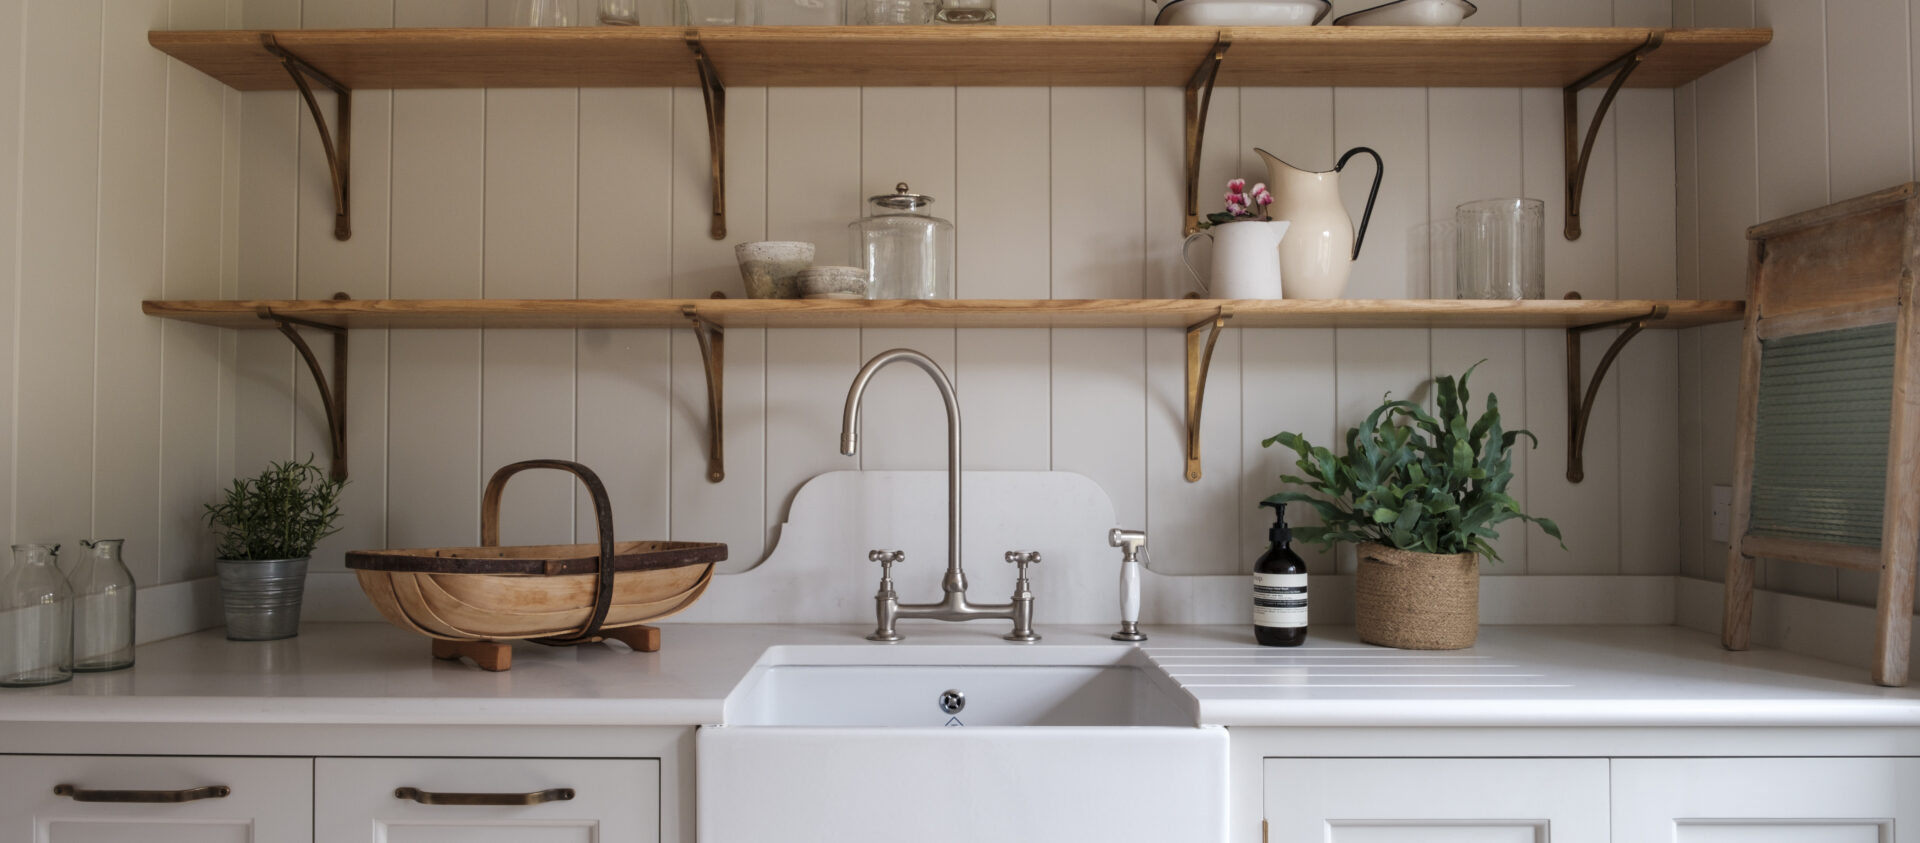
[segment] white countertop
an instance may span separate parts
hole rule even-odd
[[[1001,642],[994,624],[903,624],[906,641],[888,646],[864,641],[865,627],[801,625],[669,624],[660,653],[622,653],[599,645],[566,649],[517,644],[513,670],[499,674],[429,658],[427,640],[381,624],[309,624],[298,638],[275,642],[228,642],[217,629],[140,647],[135,668],[38,689],[0,689],[0,723],[115,723],[577,725],[687,726],[722,722],[724,698],[771,647],[802,645],[786,654],[820,654],[816,647],[893,648],[890,660],[969,664],[1005,651],[1023,663],[1086,663],[1138,647],[1193,697],[1202,723],[1230,726],[1841,726],[1920,727],[1920,688],[1888,689],[1869,684],[1866,671],[1775,651],[1723,652],[1714,636],[1673,627],[1484,627],[1475,649],[1446,652],[1399,651],[1358,644],[1349,628],[1315,629],[1307,645],[1294,649],[1258,647],[1241,627],[1149,627],[1150,640],[1139,646],[1109,641],[1107,627],[1041,627],[1045,640],[1032,646]]]

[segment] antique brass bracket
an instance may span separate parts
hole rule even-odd
[[[278,314],[266,305],[257,308],[257,315],[262,319],[275,322],[280,332],[289,339],[304,361],[317,388],[325,410],[332,451],[331,478],[344,481],[348,476],[346,414],[346,388],[348,368],[348,329],[342,326],[330,325]],[[330,382],[321,368],[316,356],[297,329],[301,327],[324,331],[333,335],[334,378]],[[350,297],[344,292],[333,295],[335,301],[346,301]]]
[[[1187,184],[1185,224],[1183,234],[1190,235],[1199,230],[1198,202],[1200,169],[1205,127],[1210,101],[1218,71],[1231,44],[1230,40],[1221,36],[1195,71],[1185,88],[1185,168]]]
[[[1221,305],[1215,317],[1190,326],[1186,330],[1186,463],[1185,478],[1189,483],[1199,481],[1202,476],[1200,451],[1202,410],[1204,406],[1204,394],[1211,360],[1218,337],[1227,320],[1232,318],[1233,313],[1231,305]]]
[[[1656,305],[1645,315],[1568,328],[1566,332],[1569,435],[1566,478],[1573,484],[1584,480],[1583,448],[1597,391],[1610,367],[1622,349],[1651,322],[1664,319],[1668,311],[1667,305]],[[1587,332],[1622,326],[1626,327],[1603,355],[1590,381],[1582,390],[1581,335]]]
[[[1564,237],[1570,242],[1581,237],[1580,212],[1585,177],[1598,132],[1618,92],[1647,54],[1659,48],[1664,38],[1664,33],[1657,31],[1650,34],[1645,43],[1565,88],[1563,92],[1564,138],[1566,165],[1566,214]],[[1578,142],[1578,93],[1609,75],[1613,77],[1598,106],[1582,142]]]
[[[337,240],[345,241],[351,238],[350,196],[351,90],[331,77],[280,46],[272,33],[261,33],[263,48],[278,58],[296,85],[315,122],[330,170],[336,215],[334,235]],[[336,94],[336,115],[337,141],[313,93],[309,79],[319,82]]]
[[[697,37],[690,34],[686,41],[693,54],[700,81],[706,111],[710,143],[711,207],[710,237],[715,240],[726,239],[725,186],[725,90],[716,68]]]
[[[708,391],[708,413],[710,446],[707,479],[716,484],[724,479],[723,416],[724,331],[721,327],[701,317],[692,305],[682,306],[682,313],[689,320],[702,355]]]

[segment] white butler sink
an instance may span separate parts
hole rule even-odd
[[[1223,728],[1195,726],[1192,701],[1131,647],[781,647],[772,649],[727,698],[724,725],[700,729],[697,739],[699,839],[705,843],[769,840],[845,843],[976,843],[980,841],[1155,841],[1222,841],[1227,834],[1227,736]]]

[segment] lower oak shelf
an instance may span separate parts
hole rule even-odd
[[[748,328],[947,327],[1031,328],[1118,327],[1188,327],[1226,313],[1235,327],[1302,328],[1577,328],[1650,317],[1647,328],[1683,328],[1742,319],[1742,301],[1648,300],[1219,300],[1185,299],[852,301],[720,299],[545,299],[349,300],[320,299],[267,301],[155,300],[142,303],[147,315],[230,328],[275,328],[281,319],[346,328],[654,328],[686,326],[694,315],[717,326]]]
[[[346,477],[345,379],[348,335],[357,328],[449,329],[692,328],[699,341],[708,388],[709,481],[724,480],[722,388],[725,328],[977,327],[982,328],[1178,328],[1186,331],[1185,476],[1190,483],[1201,480],[1200,427],[1207,376],[1215,343],[1222,328],[1412,328],[1557,329],[1567,332],[1570,483],[1582,480],[1582,445],[1598,385],[1623,346],[1644,328],[1682,328],[1740,320],[1744,302],[1679,300],[1127,300],[854,300],[610,299],[350,300],[343,296],[324,300],[199,301],[149,300],[142,305],[148,315],[220,327],[280,330],[297,346],[325,401],[334,450],[333,475]],[[1579,334],[1615,326],[1622,329],[1583,387]],[[334,335],[334,376],[330,382],[297,329],[319,329]]]

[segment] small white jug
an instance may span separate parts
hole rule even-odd
[[[1205,296],[1216,299],[1282,299],[1282,279],[1278,248],[1290,223],[1284,220],[1271,221],[1248,219],[1219,224],[1189,236],[1182,247],[1182,261]],[[1201,278],[1191,265],[1188,250],[1198,237],[1213,239],[1212,284]]]

